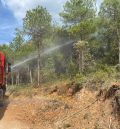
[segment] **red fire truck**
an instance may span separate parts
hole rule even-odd
[[[0,52],[0,100],[4,100],[3,99],[5,95],[6,89],[6,78],[7,74],[11,71],[11,65],[7,60],[4,53],[2,52]]]

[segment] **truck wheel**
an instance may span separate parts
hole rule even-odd
[[[3,89],[0,89],[0,102],[4,101],[3,100]]]
[[[3,107],[4,105],[4,98],[3,93],[3,89],[0,89],[0,107]]]
[[[6,89],[6,85],[4,85],[2,89],[3,89],[3,100],[5,97]]]

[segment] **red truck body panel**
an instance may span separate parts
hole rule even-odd
[[[0,87],[2,87],[5,83],[5,57],[4,53],[0,52]]]

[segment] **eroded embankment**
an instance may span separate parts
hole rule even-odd
[[[73,92],[71,87],[67,89],[63,88],[64,89],[64,93],[68,93],[65,95],[59,94],[63,91],[59,88],[53,87],[48,90],[44,89],[37,89],[33,93],[33,94],[28,97],[24,95],[25,94],[10,97],[5,107],[0,110],[1,114],[2,112],[0,123],[0,129],[68,129],[66,128],[73,129],[119,129],[119,120],[118,122],[119,110],[112,104],[116,105],[117,104],[115,99],[117,95],[119,90],[116,90],[112,96],[111,97],[112,92],[110,92],[112,88],[109,89],[105,91],[106,90],[100,90],[99,94],[98,95],[98,91],[92,91],[88,89],[83,88],[79,89],[79,91],[72,96],[72,92]]]

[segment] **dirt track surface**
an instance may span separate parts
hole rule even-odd
[[[35,96],[31,98],[12,99],[6,102],[4,108],[0,108],[0,129],[68,129],[87,129],[85,128],[92,129],[97,129],[95,128],[104,129],[108,129],[109,127],[113,129],[119,129],[118,124],[115,120],[115,119],[111,114],[111,110],[110,103],[109,101],[104,103],[105,102],[98,101],[96,102],[87,109],[85,110],[83,109],[92,103],[96,100],[95,93],[94,93],[90,91],[86,91],[82,90],[82,91],[78,93],[73,97],[72,98],[68,97],[60,97],[56,96],[56,94],[45,96]],[[75,113],[76,112],[80,112],[75,115],[71,117],[69,117],[69,116]],[[65,119],[67,120],[61,121],[64,119]],[[70,118],[66,119],[68,117]]]

